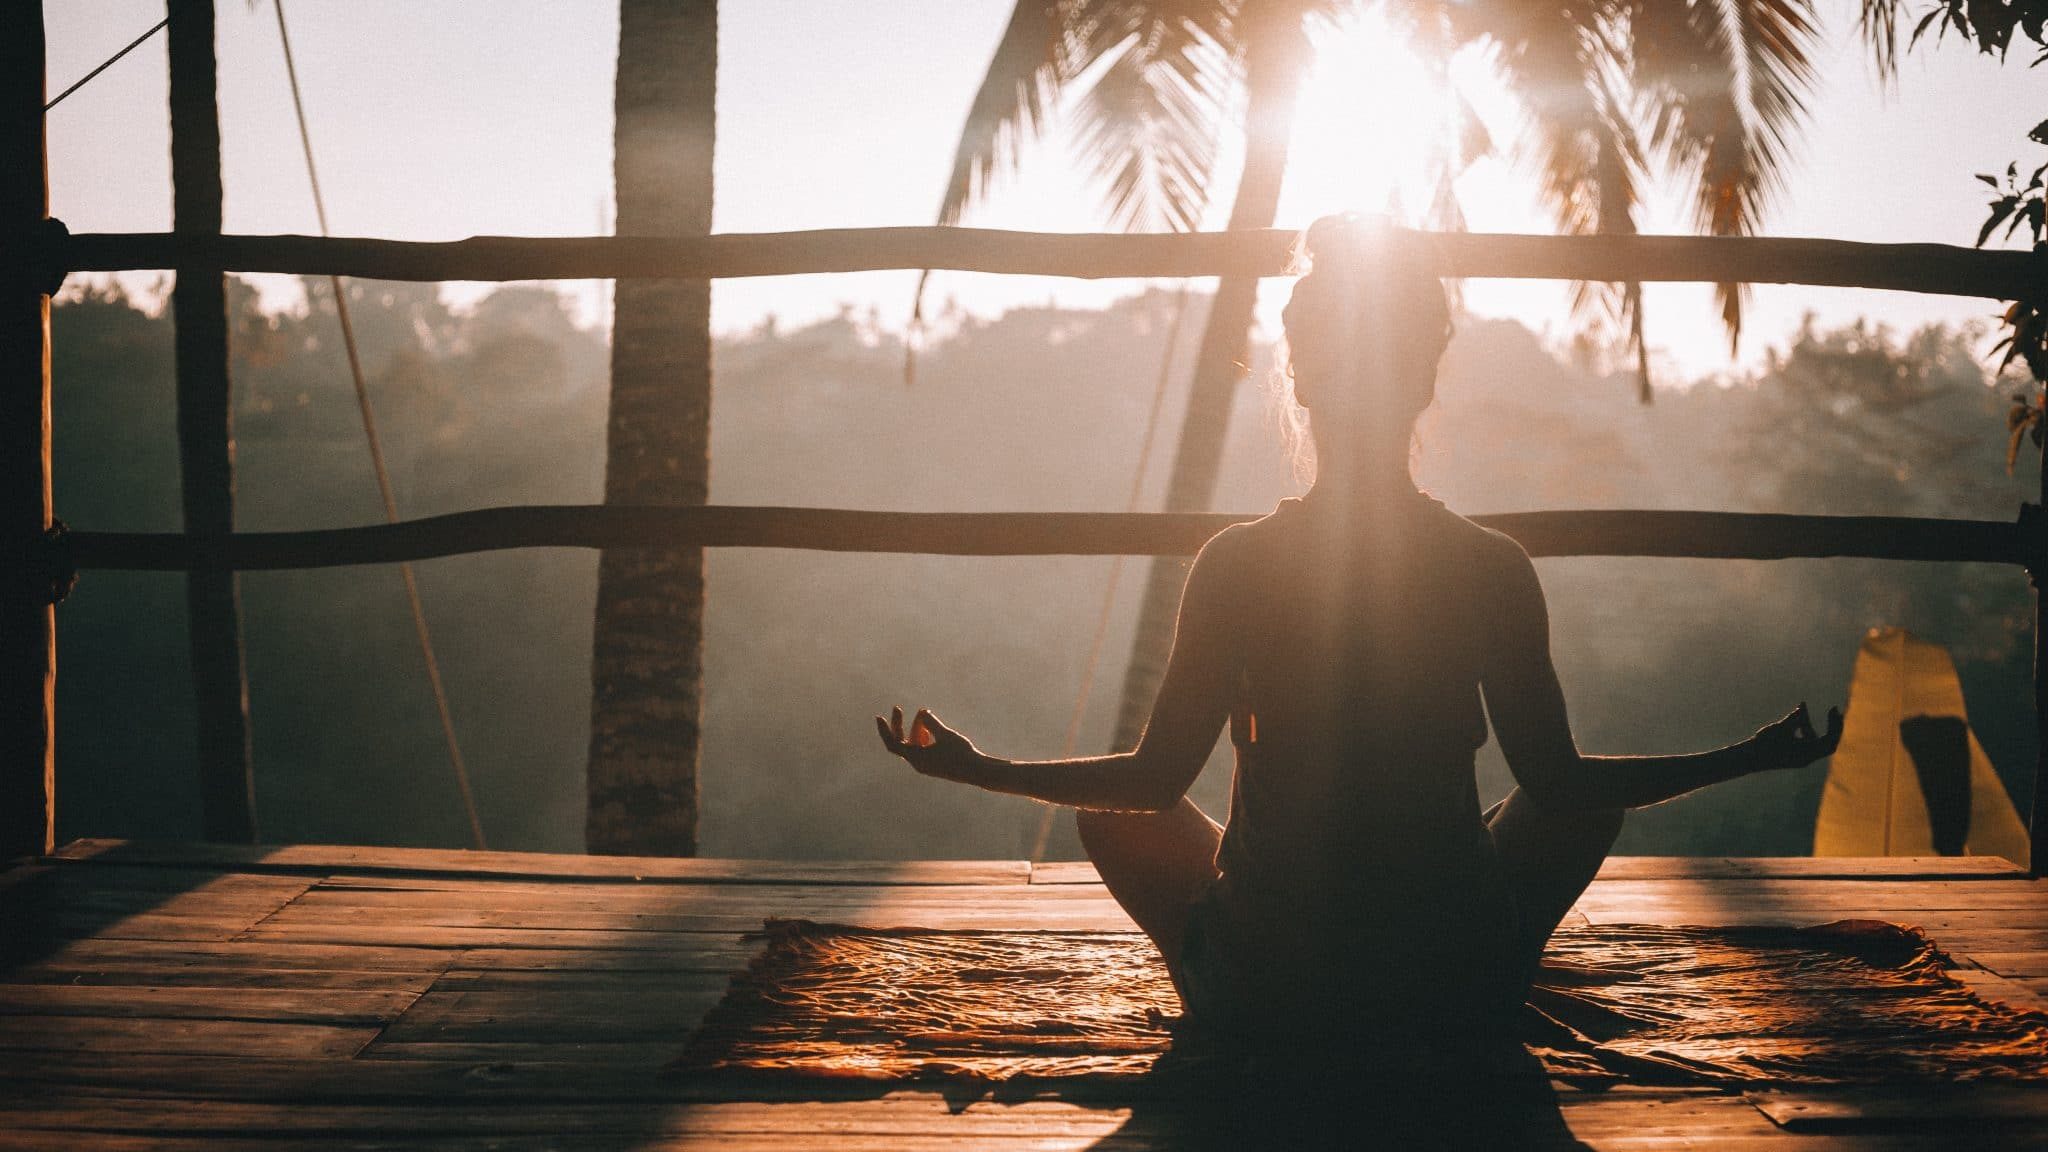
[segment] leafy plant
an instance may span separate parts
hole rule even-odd
[[[2000,194],[1988,204],[1990,210],[1975,242],[1980,248],[2003,223],[2007,240],[2024,226],[2034,247],[2039,251],[2048,232],[2048,188],[2044,188],[2044,177],[2048,177],[2048,162],[2034,169],[2025,185],[2020,184],[2018,163],[2009,164],[2002,181],[1992,174],[1978,174],[1977,178]],[[2048,315],[2043,312],[2038,300],[2023,299],[2012,302],[2003,316],[2007,334],[1993,349],[2005,351],[1998,369],[2001,373],[2016,359],[2022,361],[2038,381],[2048,382]],[[2041,443],[2039,399],[2026,402],[2034,413],[2035,443]],[[2048,144],[2048,121],[2032,130],[2029,138]],[[2013,447],[2016,452],[2021,425],[2013,424]],[[2017,408],[2013,420],[2020,420]]]
[[[1978,173],[1977,178],[1999,194],[1988,204],[1989,211],[1975,244],[1981,248],[2002,223],[2006,240],[2024,226],[2036,251],[2044,250],[2044,235],[2048,235],[2048,188],[2044,188],[2044,176],[2048,176],[2048,162],[2035,168],[2024,185],[2019,182],[2019,167],[2016,161],[2008,165],[2002,182],[1996,175]],[[1996,371],[2003,373],[2016,359],[2024,363],[2036,381],[2048,386],[2048,315],[2038,298],[2013,300],[2002,317],[2007,331],[1992,352],[2004,351]],[[2024,437],[2040,448],[2048,431],[2048,391],[2038,387],[2030,392],[2015,393],[2007,418],[2008,438],[2006,469],[2011,473]],[[2031,130],[2029,139],[2048,145],[2048,120]],[[2038,21],[2028,33],[2038,39],[2042,32]]]
[[[2001,224],[2007,225],[2003,239],[2009,239],[2023,224],[2029,227],[2035,244],[2041,241],[2044,228],[2044,211],[2048,211],[2048,202],[2043,199],[2044,173],[2048,173],[2048,162],[2036,168],[2025,186],[2018,183],[2018,163],[2008,164],[2002,187],[1997,175],[1979,173],[1977,179],[2001,194],[1989,204],[1990,214],[1981,228],[1975,244],[1981,247]],[[2048,120],[2030,132],[2030,139],[2048,144]]]
[[[2016,30],[2045,51],[2033,61],[2035,65],[2048,58],[2048,43],[2044,43],[2044,25],[2048,25],[2048,0],[1942,0],[1919,20],[1912,35],[1915,41],[1932,29],[1941,37],[1953,32],[1978,45],[1981,52],[2005,57]],[[1898,0],[1878,0],[1896,12]],[[1866,1],[1866,11],[1873,5]]]
[[[1953,33],[1978,46],[1980,52],[2005,59],[2017,34],[2040,50],[2029,67],[2048,61],[2048,0],[1939,0],[1914,25],[1909,44],[1916,44],[1931,30],[1939,38]],[[2005,240],[2025,227],[2036,251],[2043,251],[2048,225],[2048,189],[2043,189],[2048,163],[2035,167],[2024,184],[2019,181],[2020,165],[2016,160],[1999,176],[1980,172],[1976,177],[1996,193],[1975,242],[1981,248],[2003,224]],[[2016,359],[2024,363],[2037,381],[2048,385],[2048,301],[2025,298],[2013,301],[2002,317],[2007,331],[1992,352],[2004,351],[1997,370],[2003,373]],[[2040,447],[2048,430],[2048,394],[2038,389],[2015,394],[2007,418],[2007,472],[2011,471],[2024,437]],[[1898,20],[1904,0],[1862,0],[1862,22],[1866,38],[1886,72],[1892,71],[1896,56]],[[2048,119],[2028,132],[2030,141],[2048,146]]]

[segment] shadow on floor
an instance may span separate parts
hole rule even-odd
[[[1126,1124],[1093,1146],[1103,1149],[1128,1146],[1181,1150],[1262,1148],[1305,1149],[1365,1147],[1586,1149],[1565,1124],[1555,1087],[1535,1057],[1519,1047],[1466,1059],[1431,1060],[1427,1054],[1369,1061],[1308,1052],[1249,1060],[1242,1067],[1210,1076],[1193,1089],[1134,1103]]]

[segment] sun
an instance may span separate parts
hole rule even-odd
[[[1439,171],[1458,143],[1459,105],[1447,64],[1425,59],[1402,30],[1376,7],[1352,10],[1310,29],[1314,60],[1300,93],[1292,143],[1284,216],[1303,220],[1338,211],[1386,212],[1408,225],[1426,222]]]

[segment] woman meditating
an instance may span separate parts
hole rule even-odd
[[[1433,401],[1437,366],[1451,333],[1446,297],[1432,270],[1391,230],[1351,216],[1321,220],[1304,237],[1309,266],[1284,312],[1291,403],[1313,420],[1314,484],[1306,495],[1208,540],[1187,575],[1172,652],[1146,730],[1133,752],[1031,763],[992,757],[926,711],[877,719],[883,744],[922,774],[1076,808],[1082,844],[1111,894],[1159,947],[1193,1024],[1228,1035],[1285,1042],[1334,1037],[1496,1040],[1509,1036],[1546,940],[1591,881],[1619,832],[1623,812],[1751,773],[1800,767],[1832,753],[1841,733],[1839,709],[1817,734],[1804,705],[1736,745],[1687,756],[1590,756],[1576,748],[1550,655],[1546,603],[1531,561],[1515,540],[1464,519],[1417,489],[1409,471],[1414,422]],[[1185,796],[1227,721],[1237,757],[1229,821],[1220,827]],[[1490,721],[1518,787],[1482,814],[1473,763]]]

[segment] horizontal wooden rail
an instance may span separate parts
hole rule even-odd
[[[146,570],[313,568],[420,560],[467,553],[534,547],[608,548],[682,546],[791,548],[826,551],[974,556],[1190,554],[1222,527],[1252,517],[1223,514],[1071,513],[929,513],[778,507],[525,506],[489,508],[373,526],[286,532],[246,532],[213,539],[177,534],[71,532],[65,541],[78,568]],[[2026,534],[2017,522],[1674,511],[1532,511],[1473,518],[1515,538],[1534,556],[1617,556],[1758,559],[1857,557],[1902,560],[2027,563]]]
[[[900,227],[666,238],[630,237],[560,238],[477,237],[443,243],[282,235],[191,237],[162,233],[52,235],[50,261],[68,272],[214,267],[228,270],[414,281],[675,278],[727,278],[921,268],[1086,278],[1174,277],[1286,274],[1295,231],[1166,234],[1072,234],[929,227]],[[1875,244],[1826,239],[1665,236],[1565,236],[1415,233],[1435,250],[1444,275],[1478,278],[1786,283],[2012,299],[2048,291],[2048,255],[2019,251],[1986,251],[1940,244]]]

